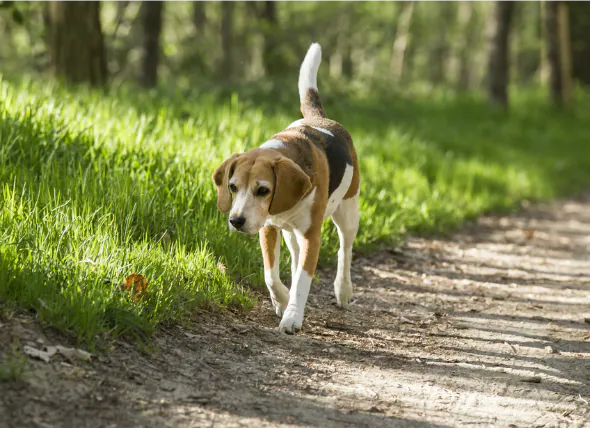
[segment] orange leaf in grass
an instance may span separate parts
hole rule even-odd
[[[148,282],[146,278],[139,274],[134,273],[126,277],[125,282],[121,286],[122,290],[131,292],[133,300],[137,302],[143,297],[147,296],[147,286]]]

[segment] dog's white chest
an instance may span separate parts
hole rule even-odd
[[[316,192],[315,188],[310,194],[305,197],[292,209],[283,213],[269,217],[266,221],[265,226],[274,226],[289,231],[297,230],[303,233],[307,231],[311,225],[311,214],[312,206]]]

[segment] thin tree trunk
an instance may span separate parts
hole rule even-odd
[[[280,62],[277,47],[277,40],[276,40],[278,21],[277,16],[277,6],[275,1],[263,1],[263,11],[262,9],[261,14],[263,33],[263,59],[266,75],[275,75],[282,68]]]
[[[549,66],[549,81],[551,98],[553,103],[557,105],[561,104],[562,81],[561,76],[561,70],[559,56],[558,25],[557,12],[557,2],[548,2],[546,6],[545,16],[546,20],[547,54]]]
[[[153,87],[157,86],[159,58],[160,58],[160,38],[162,26],[162,19],[163,1],[144,1],[142,5],[142,18],[143,46],[142,69],[141,82],[144,87]]]
[[[568,7],[570,14],[572,41],[573,42],[572,49],[572,73],[574,78],[579,82],[590,87],[590,36],[590,2],[569,2]]]
[[[337,22],[338,28],[336,39],[335,48],[330,58],[330,76],[337,78],[343,77],[352,78],[351,44],[351,33],[350,29],[352,20],[353,4],[349,2],[348,4],[339,11]]]
[[[221,1],[221,42],[222,54],[220,66],[220,73],[223,78],[230,79],[232,75],[233,57],[232,58],[233,30],[233,21],[234,3],[231,1]]]
[[[571,39],[568,8],[568,2],[564,1],[558,1],[558,20],[559,42],[559,51],[562,85],[562,100],[564,105],[568,105],[571,103],[573,91],[572,70],[572,58]]]
[[[472,64],[473,58],[471,58],[472,50],[474,39],[471,29],[472,25],[470,25],[473,19],[473,5],[472,1],[462,1],[458,6],[458,23],[460,31],[459,35],[458,52],[458,63],[457,90],[464,91],[471,89],[472,77]]]
[[[520,41],[519,26],[523,24],[521,24],[518,19],[518,14],[516,13],[512,21],[512,27],[509,51],[508,53],[509,57],[510,67],[508,75],[508,82],[512,81],[520,84],[520,68],[519,55],[521,40]]]
[[[54,75],[72,84],[87,83],[94,86],[102,86],[106,83],[107,77],[106,62],[103,35],[100,20],[100,2],[96,1],[83,2],[79,1],[52,1],[49,8],[50,38],[52,67]]]
[[[438,32],[434,46],[430,56],[429,72],[431,82],[436,85],[445,84],[447,80],[447,67],[451,56],[449,38],[451,33],[450,28],[453,21],[453,10],[454,6],[452,2],[437,2],[440,9],[440,17],[438,21]]]
[[[411,20],[412,18],[414,6],[414,1],[408,1],[402,3],[397,25],[397,29],[393,46],[391,59],[390,62],[390,72],[392,77],[395,82],[400,82],[403,76],[405,55],[409,40]]]
[[[539,68],[538,72],[540,84],[544,86],[548,82],[550,73],[549,66],[547,49],[548,45],[547,26],[547,18],[546,16],[547,12],[546,7],[547,1],[540,1],[539,4],[540,28],[540,37],[542,41],[540,49]]]
[[[204,32],[206,21],[205,6],[205,2],[201,1],[193,1],[193,22],[195,31],[195,35],[199,36]]]
[[[548,2],[546,13],[546,31],[548,48],[547,48],[550,72],[550,91],[553,104],[557,106],[567,105],[571,100],[572,85],[571,74],[571,49],[569,39],[569,23],[567,17],[567,3],[560,1],[558,2]]]
[[[491,40],[491,45],[488,66],[488,90],[489,102],[494,106],[507,107],[508,103],[509,63],[509,43],[511,24],[514,8],[514,2],[510,1],[496,1],[494,7]]]

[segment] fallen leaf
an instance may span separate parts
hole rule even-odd
[[[130,275],[125,278],[125,282],[121,286],[122,290],[131,292],[133,300],[137,302],[142,298],[147,296],[147,286],[148,282],[146,278],[139,274],[134,273]]]
[[[534,229],[523,229],[522,232],[526,240],[532,240],[535,236],[536,230]]]

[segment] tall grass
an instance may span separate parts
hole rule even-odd
[[[229,154],[255,147],[299,117],[296,93],[290,88],[264,87],[219,91],[214,88],[183,94],[146,93],[124,88],[108,95],[82,90],[68,91],[56,86],[26,82],[15,84],[0,80],[0,300],[36,311],[42,320],[72,334],[82,343],[93,344],[100,335],[128,332],[144,338],[160,323],[180,320],[203,304],[248,309],[254,303],[246,285],[262,285],[261,260],[256,237],[228,233],[226,219],[216,211],[216,197],[210,177],[214,168]],[[443,231],[485,211],[510,209],[523,199],[549,198],[578,191],[590,183],[590,150],[586,128],[590,120],[590,102],[580,97],[575,113],[560,114],[546,108],[537,94],[519,96],[510,114],[491,113],[480,100],[460,98],[345,94],[325,90],[324,105],[330,116],[346,125],[355,140],[362,166],[361,221],[357,250],[370,251],[375,244],[397,242],[408,232],[425,233]],[[120,284],[132,272],[147,277],[149,295],[136,303]],[[330,222],[326,223],[322,262],[329,262],[338,243]]]

